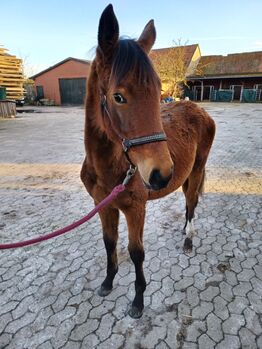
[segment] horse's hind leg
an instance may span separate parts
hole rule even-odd
[[[103,233],[103,238],[107,254],[107,273],[106,277],[101,286],[98,292],[99,296],[104,296],[108,295],[111,291],[113,286],[113,281],[118,269],[117,252],[116,245],[117,247],[118,233],[119,211],[120,210],[107,207],[100,211],[99,215],[102,223]]]
[[[185,220],[185,224],[183,230],[183,234],[185,234],[185,232],[188,220],[188,207],[186,202],[186,207]],[[188,178],[182,186],[183,192],[186,198],[186,194],[188,187]]]
[[[133,207],[123,211],[125,215],[127,221],[129,237],[129,243],[128,248],[130,255],[135,267],[136,276],[135,285],[135,297],[132,303],[131,309],[129,311],[129,315],[133,318],[138,318],[142,316],[144,305],[144,299],[143,295],[146,288],[146,283],[143,271],[144,252],[143,243],[143,234],[145,214],[145,206],[139,205],[139,207]]]
[[[202,194],[203,190],[205,175],[205,169],[199,169],[197,170],[193,170],[187,180],[183,186],[183,191],[185,195],[186,199],[186,221],[184,229],[186,234],[184,245],[184,251],[188,253],[192,251],[192,240],[195,233],[194,225],[193,224],[194,212],[198,202],[199,195]]]

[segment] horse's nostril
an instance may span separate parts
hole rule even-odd
[[[151,173],[150,175],[149,182],[150,185],[153,190],[158,190],[163,188],[166,187],[172,176],[172,170],[170,171],[170,175],[166,176],[168,177],[163,177],[161,174],[160,170],[156,169],[154,169]]]

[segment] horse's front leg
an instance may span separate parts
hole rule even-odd
[[[113,281],[116,274],[118,270],[117,251],[116,246],[117,246],[118,234],[119,210],[108,207],[101,210],[99,214],[102,224],[103,234],[103,238],[107,254],[107,273],[106,277],[101,286],[98,292],[99,296],[104,296],[108,295],[111,291],[113,286]]]
[[[143,271],[144,252],[143,241],[143,234],[145,214],[145,205],[140,205],[128,209],[123,211],[125,215],[127,221],[129,238],[129,243],[128,248],[130,255],[135,267],[136,276],[135,285],[135,297],[132,303],[131,309],[129,311],[129,315],[133,318],[138,318],[142,316],[144,305],[144,297],[143,295],[146,288],[146,283]]]

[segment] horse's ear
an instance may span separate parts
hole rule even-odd
[[[119,27],[118,22],[113,10],[113,7],[110,3],[105,9],[102,14],[99,22],[98,37],[98,44],[105,56],[112,54],[112,52],[114,48],[115,47],[119,37]]]
[[[150,20],[145,27],[143,31],[138,40],[139,45],[143,48],[146,53],[149,53],[156,39],[156,30],[154,24],[154,20]]]

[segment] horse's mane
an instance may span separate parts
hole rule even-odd
[[[120,39],[116,50],[113,57],[111,75],[110,79],[114,80],[114,83],[118,85],[128,76],[132,76],[132,78],[137,87],[142,86],[145,88],[150,89],[150,86],[160,85],[160,81],[148,56],[138,44],[135,40],[129,39]]]

